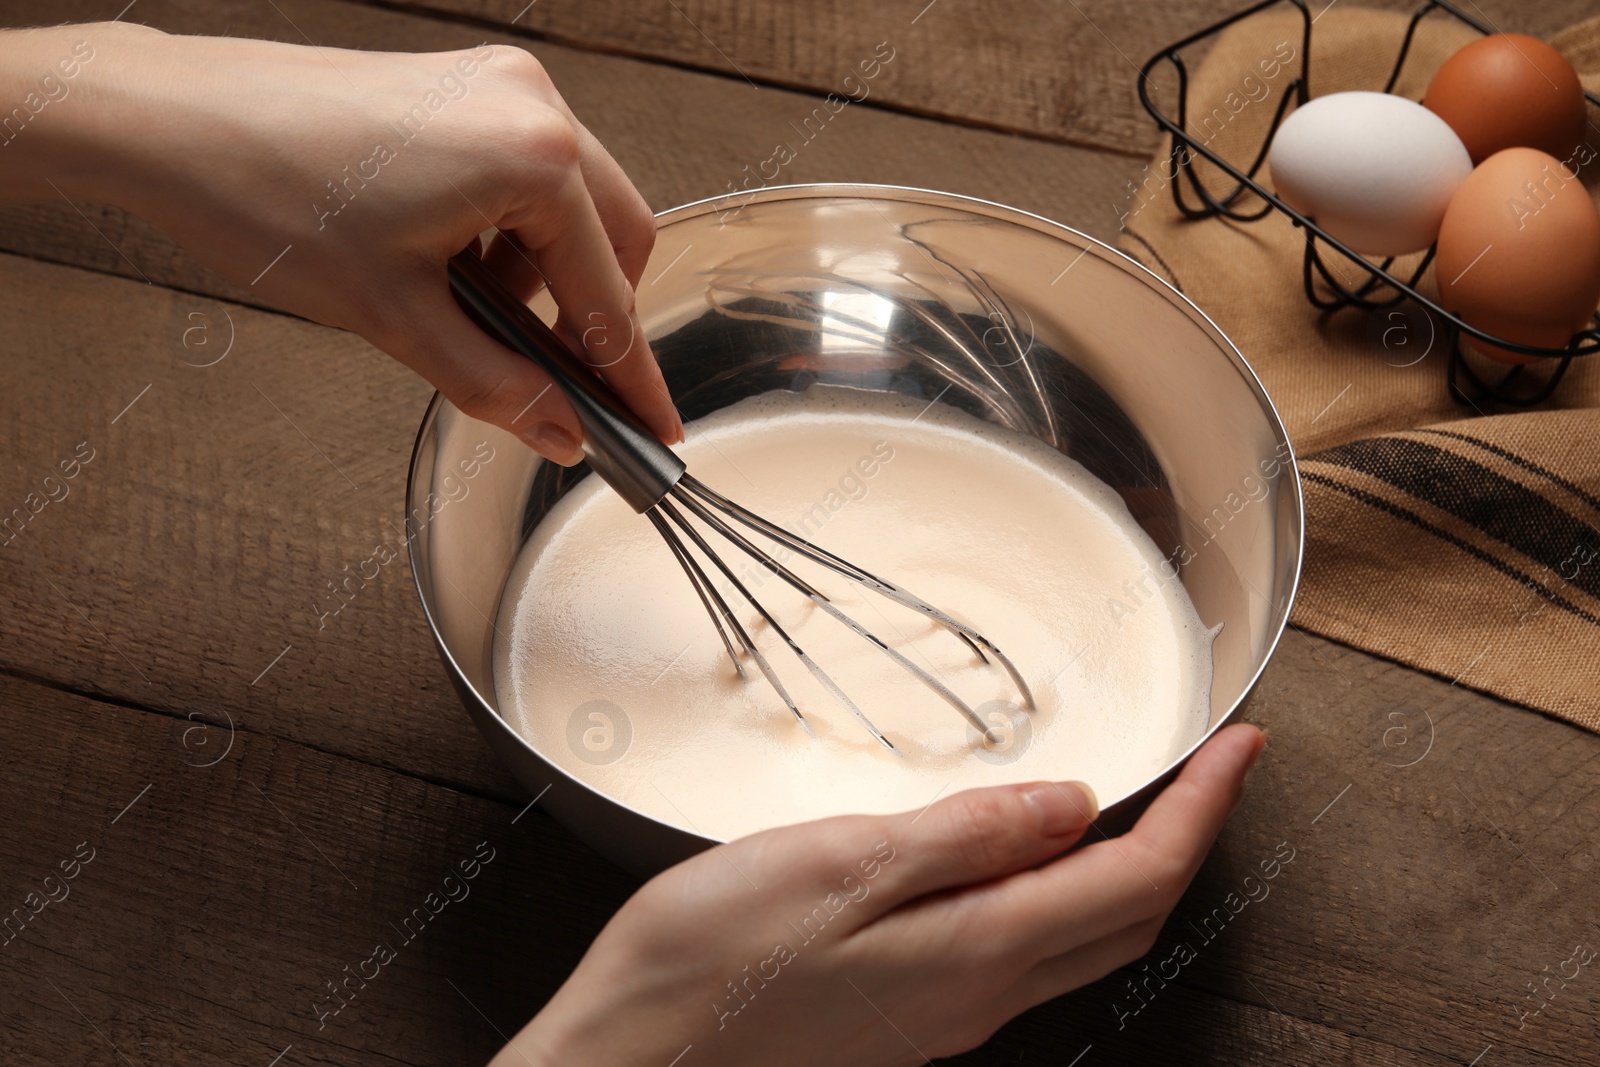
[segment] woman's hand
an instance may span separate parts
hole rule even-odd
[[[91,24],[0,35],[0,66],[8,99],[21,98],[48,71],[59,94],[6,150],[8,167],[0,185],[4,199],[70,197],[110,203],[152,221],[215,271],[294,313],[356,332],[422,375],[468,414],[509,429],[548,458],[575,463],[581,432],[571,406],[538,368],[484,336],[455,304],[447,287],[444,262],[492,226],[503,231],[485,253],[492,268],[526,299],[547,279],[561,312],[557,327],[664,442],[681,440],[682,427],[634,313],[634,292],[655,238],[650,209],[601,145],[575,118],[531,54],[505,45],[435,55],[363,52],[227,38],[180,37],[123,24]],[[55,65],[81,42],[72,78]]]
[[[1071,782],[971,790],[939,801],[921,813],[833,818],[756,834],[699,855],[648,882],[607,925],[572,976],[540,1014],[496,1057],[490,1067],[589,1063],[611,1067],[729,1065],[860,1067],[917,1063],[971,1049],[1023,1010],[1101,977],[1147,952],[1240,796],[1241,782],[1264,742],[1256,728],[1239,724],[1222,730],[1196,753],[1130,832],[1065,855],[1096,814],[1092,797]]]

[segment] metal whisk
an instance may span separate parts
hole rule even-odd
[[[798,706],[684,539],[691,543],[752,606],[808,670],[885,747],[895,747],[826,672],[822,670],[743,583],[683,512],[690,514],[884,653],[961,713],[983,738],[999,741],[992,728],[948,686],[839,609],[825,595],[788,569],[741,532],[741,527],[935,621],[959,638],[986,664],[991,656],[1005,668],[1027,708],[1034,706],[1031,693],[1015,664],[984,636],[925,601],[774,524],[706,486],[687,473],[685,463],[653,435],[584,362],[521,301],[508,291],[475,254],[465,250],[448,261],[449,283],[459,303],[486,333],[545,369],[573,405],[584,431],[583,449],[589,465],[635,509],[650,519],[689,578],[740,677],[747,677],[739,650],[749,656],[802,726],[806,724]]]

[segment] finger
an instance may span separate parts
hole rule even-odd
[[[392,336],[380,339],[380,346],[427,380],[465,414],[510,431],[541,454],[559,464],[570,465],[582,460],[580,423],[568,400],[539,367],[490,338],[464,313],[449,294],[447,281],[440,276],[434,285],[421,288],[405,305],[406,319]]]
[[[964,791],[942,799],[918,813],[907,813],[887,818],[881,832],[895,850],[896,861],[886,867],[876,895],[880,914],[925,894],[999,878],[1036,865],[1065,850],[1078,840],[1099,811],[1091,789],[1079,782],[1036,782]]]
[[[1047,958],[1034,965],[999,999],[999,1009],[1009,1018],[1055,997],[1098,980],[1120,967],[1137,960],[1149,953],[1164,925],[1164,917],[1140,922],[1099,938],[1064,954]]]
[[[656,221],[648,205],[616,161],[587,127],[580,122],[540,67],[537,73],[525,72],[548,107],[564,118],[576,138],[578,165],[590,197],[598,213],[614,255],[630,286],[637,289],[655,240]]]
[[[510,235],[502,232],[495,234],[482,257],[485,263],[508,290],[527,304],[545,285],[545,279],[538,269],[532,254]]]
[[[1038,958],[1061,954],[1138,920],[1165,916],[1177,903],[1241,795],[1242,780],[1260,752],[1264,739],[1256,727],[1240,724],[1223,729],[1191,757],[1176,780],[1158,795],[1130,833],[1093,843],[1036,871],[1014,878],[995,895],[996,929]]]
[[[554,196],[529,205],[502,222],[534,256],[534,262],[545,277],[561,313],[566,332],[578,338],[578,353],[598,369],[602,378],[663,442],[673,443],[682,439],[682,426],[656,362],[635,315],[633,291],[615,257],[579,170],[571,168]]]
[[[572,122],[579,138],[581,171],[618,263],[630,285],[637,289],[655,242],[656,220],[647,203],[610,154],[586,127],[572,117]]]

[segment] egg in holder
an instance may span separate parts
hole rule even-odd
[[[1541,40],[1495,31],[1443,0],[1429,0],[1414,11],[1382,92],[1343,92],[1312,98],[1306,72],[1314,17],[1303,0],[1264,0],[1162,50],[1143,65],[1138,87],[1141,102],[1170,139],[1173,202],[1186,218],[1253,222],[1279,211],[1306,234],[1301,280],[1308,300],[1322,311],[1353,307],[1372,312],[1410,303],[1435,321],[1446,345],[1448,393],[1459,403],[1535,404],[1552,395],[1573,359],[1600,350],[1600,216],[1575,172],[1596,155],[1583,141],[1587,106],[1600,98],[1584,91],[1569,63]],[[1283,89],[1260,147],[1245,165],[1225,158],[1189,127],[1188,73],[1182,53],[1262,10],[1289,3],[1301,14],[1297,75]],[[1485,36],[1453,54],[1434,75],[1422,104],[1393,94],[1422,19],[1437,11]],[[1152,73],[1163,66],[1177,73],[1174,119],[1151,98]],[[1221,193],[1206,187],[1193,164],[1204,158],[1233,183]],[[1487,378],[1462,358],[1463,347],[1509,369]],[[1428,267],[1435,267],[1436,300],[1418,290]],[[1338,277],[1344,261],[1360,269],[1355,285]],[[1426,249],[1425,255],[1402,271],[1396,259]],[[1269,166],[1274,189],[1257,177]]]

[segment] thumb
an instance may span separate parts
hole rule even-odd
[[[1086,784],[1074,782],[1037,782],[965,791],[939,801],[921,812],[892,816],[885,835],[895,849],[897,862],[883,868],[887,878],[878,885],[880,904],[886,911],[914,898],[937,891],[999,878],[1037,865],[1065,851],[1079,839],[1099,812],[1095,796]]]
[[[569,401],[541,368],[488,336],[456,303],[443,276],[415,288],[402,329],[379,345],[428,381],[465,414],[511,432],[540,454],[561,465],[572,465],[583,459],[581,426]]]

